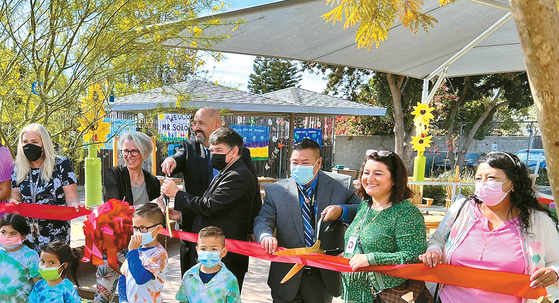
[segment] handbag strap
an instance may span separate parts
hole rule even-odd
[[[441,289],[441,283],[437,283],[433,297],[433,303],[441,303],[439,294]],[[461,205],[454,219],[453,225],[455,223],[457,219],[460,215],[464,207],[468,202],[468,201],[466,198],[465,200]]]

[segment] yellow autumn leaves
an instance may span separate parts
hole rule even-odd
[[[345,28],[359,24],[356,35],[356,40],[359,48],[364,48],[371,49],[373,45],[379,46],[380,42],[386,40],[388,32],[393,25],[397,16],[404,26],[409,28],[412,32],[416,33],[420,27],[427,31],[428,27],[432,27],[437,21],[434,17],[421,12],[425,0],[326,0],[329,5],[333,6],[333,10],[321,17],[328,22],[343,22]],[[454,2],[456,0],[439,0],[439,5],[445,5]]]

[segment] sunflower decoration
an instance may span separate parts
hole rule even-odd
[[[108,135],[111,131],[111,127],[110,123],[104,122],[103,119],[105,117],[104,104],[105,95],[100,84],[93,84],[88,89],[88,96],[82,99],[83,116],[79,119],[81,126],[77,129],[84,133],[84,141],[93,143],[100,142],[100,144],[96,145],[98,149],[104,145]]]
[[[428,126],[431,119],[435,119],[432,113],[431,112],[435,109],[432,107],[430,107],[426,104],[421,103],[419,102],[416,107],[415,105],[414,107],[414,111],[411,113],[415,116],[414,121],[419,120],[423,122],[426,126]]]
[[[429,123],[425,123],[421,118],[415,118],[414,121],[414,123],[417,135],[418,134],[425,134],[427,133],[429,129],[428,124],[429,126]]]
[[[423,155],[424,152],[427,147],[430,147],[430,143],[432,143],[431,136],[426,136],[423,134],[422,134],[412,137],[412,143],[413,147],[412,148],[417,151],[420,156]]]

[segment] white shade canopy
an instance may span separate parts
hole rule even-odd
[[[361,68],[419,78],[427,77],[501,19],[505,17],[502,25],[449,66],[447,72],[448,77],[495,73],[523,71],[525,67],[523,55],[514,21],[510,16],[508,0],[461,0],[440,8],[437,0],[426,0],[422,11],[436,18],[438,22],[425,33],[421,28],[416,35],[398,22],[391,28],[386,41],[380,43],[380,47],[369,50],[358,48],[355,40],[356,26],[344,30],[340,21],[334,25],[325,22],[321,16],[333,9],[323,0],[288,0],[220,14],[215,16],[224,19],[241,19],[245,21],[236,32],[218,32],[226,29],[215,29],[215,33],[232,34],[231,38],[212,46],[212,50],[224,52],[282,58]],[[164,44],[175,47],[188,47],[179,43],[175,39],[170,39]],[[180,35],[189,35],[188,29]]]

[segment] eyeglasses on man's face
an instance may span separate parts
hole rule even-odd
[[[126,149],[122,150],[122,154],[126,156],[130,156],[130,155],[135,157],[139,155],[140,154],[139,150],[135,149],[131,150]]]

